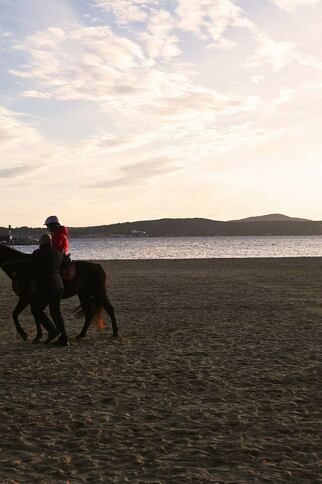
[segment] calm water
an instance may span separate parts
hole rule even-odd
[[[281,257],[322,256],[322,236],[311,236],[309,237],[183,237],[159,238],[123,238],[71,239],[70,244],[70,250],[73,259],[165,259],[188,258],[232,258],[265,257]],[[15,247],[24,252],[32,252],[35,247],[31,246]]]

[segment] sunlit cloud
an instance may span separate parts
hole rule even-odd
[[[162,59],[170,59],[179,55],[183,52],[182,51],[179,46],[179,40],[177,36],[172,34],[173,31],[176,27],[176,23],[174,18],[168,11],[160,10],[152,13],[149,17],[146,30],[142,32],[140,37],[144,44],[148,57],[155,59],[157,58]]]
[[[252,30],[255,28],[254,24],[245,16],[243,10],[230,0],[201,0],[197,2],[190,0],[178,0],[176,10],[179,20],[178,26],[183,30],[194,33],[199,39],[210,39],[220,43],[228,27],[232,26],[237,27],[243,27]]]
[[[118,22],[121,24],[132,22],[141,22],[146,20],[151,9],[151,8],[156,7],[160,4],[159,0],[95,0],[95,4],[99,7],[105,10],[114,14]]]
[[[284,10],[290,12],[300,7],[309,6],[313,6],[318,4],[321,3],[321,0],[271,0],[275,5]]]
[[[179,169],[180,168],[171,161],[167,159],[148,159],[137,163],[133,163],[123,166],[118,170],[119,174],[117,176],[113,176],[108,179],[101,180],[86,186],[93,188],[111,188],[132,186],[136,186],[144,184],[152,178],[161,176]]]
[[[15,182],[20,179],[25,179],[31,177],[48,166],[51,162],[52,156],[52,148],[49,143],[44,140],[37,130],[26,122],[19,113],[15,113],[5,108],[0,106],[0,141],[1,145],[0,180],[10,179]]]
[[[25,51],[29,60],[24,70],[10,70],[14,76],[35,80],[39,89],[23,91],[22,96],[37,98],[54,98],[62,100],[84,100],[100,103],[102,110],[111,110],[129,116],[137,115],[138,109],[142,114],[167,116],[193,110],[208,111],[227,114],[254,108],[258,104],[255,96],[240,96],[233,94],[225,94],[193,84],[183,66],[171,65],[171,69],[165,70],[149,60],[138,43],[117,36],[108,27],[85,27],[74,30],[66,31],[56,28],[28,36],[24,45],[18,45],[17,49]],[[155,17],[151,17],[147,36],[143,39],[149,54],[154,57],[178,55],[180,51],[172,50],[175,46],[165,40],[168,30],[158,22],[158,18],[168,18],[168,14],[162,11]],[[158,39],[158,44],[154,45],[149,33]]]
[[[3,178],[17,178],[17,176],[23,176],[29,173],[36,171],[36,167],[28,165],[18,165],[18,166],[7,168],[0,168],[0,179]]]
[[[135,80],[135,69],[144,69],[148,66],[148,62],[145,58],[141,49],[136,43],[116,35],[107,27],[85,27],[67,31],[57,28],[39,32],[27,37],[23,45],[19,45],[15,48],[27,53],[28,63],[23,70],[10,70],[12,74],[20,78],[32,79],[38,83],[40,88],[46,86],[46,96],[50,95],[55,98],[64,100],[79,99],[94,101],[111,93],[117,94],[119,88],[122,84],[131,86],[132,80]],[[40,92],[35,89],[33,91]]]
[[[273,101],[274,104],[279,105],[286,103],[295,95],[295,91],[291,89],[285,89],[284,91],[283,89]]]
[[[279,71],[292,63],[296,63],[316,69],[322,69],[322,61],[321,61],[310,54],[301,54],[296,43],[288,41],[277,41],[262,32],[257,32],[256,39],[257,37],[257,46],[253,55],[247,60],[247,65],[251,66],[255,66],[268,64],[272,67],[274,71]]]

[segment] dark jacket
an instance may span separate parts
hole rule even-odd
[[[33,292],[50,292],[55,291],[64,287],[60,272],[63,258],[63,254],[49,244],[41,246],[41,247],[33,252],[30,261],[30,270],[33,281]]]

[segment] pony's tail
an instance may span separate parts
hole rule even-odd
[[[93,308],[93,312],[92,323],[94,323],[97,329],[100,330],[104,329],[105,323],[104,325],[103,312],[103,308],[101,304],[96,304]]]
[[[96,328],[100,330],[104,328],[103,309],[102,305],[96,304],[95,304],[92,309],[93,314],[91,320],[91,322],[95,324]],[[81,306],[77,306],[72,313],[72,317],[75,318],[81,318],[84,316],[84,312]]]

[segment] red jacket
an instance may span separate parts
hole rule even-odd
[[[58,250],[66,254],[68,250],[68,230],[65,226],[61,226],[58,230],[54,231],[51,235],[52,235],[52,246]]]

